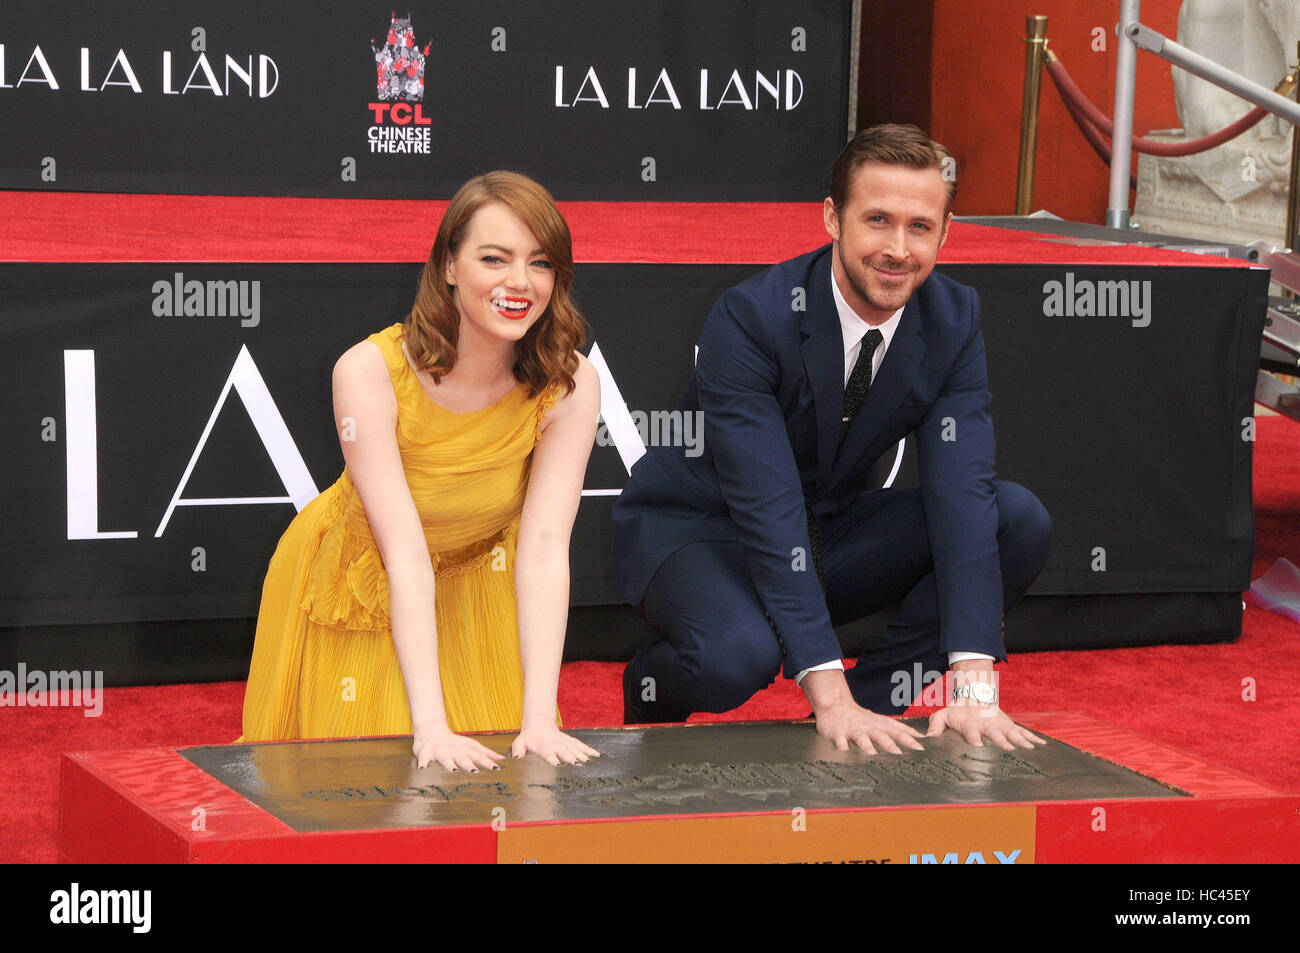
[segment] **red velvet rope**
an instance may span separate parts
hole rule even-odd
[[[1262,107],[1256,107],[1240,119],[1210,135],[1185,142],[1169,143],[1133,136],[1132,148],[1141,153],[1160,156],[1184,156],[1203,152],[1216,147],[1240,135],[1263,119],[1270,112]],[[1093,127],[1094,133],[1098,130],[1107,137],[1113,137],[1113,124],[1079,89],[1060,60],[1052,57],[1046,66],[1070,112],[1083,133],[1088,137],[1088,127]],[[1089,136],[1089,141],[1109,164],[1111,156],[1110,146],[1101,142],[1101,147]]]
[[[1105,140],[1100,132],[1079,110],[1072,99],[1063,96],[1062,100],[1067,110],[1071,114],[1083,135],[1093,149],[1105,164],[1109,166],[1112,155],[1110,144]],[[1137,191],[1137,176],[1131,172],[1129,185],[1131,190]]]

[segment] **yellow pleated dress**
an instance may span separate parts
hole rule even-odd
[[[561,392],[557,385],[532,398],[521,384],[493,406],[469,413],[452,412],[435,403],[422,388],[401,347],[401,323],[367,337],[383,351],[398,403],[397,440],[406,477],[421,519],[435,571],[435,608],[439,670],[449,726],[453,731],[517,730],[521,724],[523,687],[514,578],[516,542],[533,451],[540,438],[540,423]],[[391,632],[388,580],[359,496],[345,467],[340,479],[299,512],[281,538],[271,559],[263,588],[239,742],[409,734],[412,729],[406,691]]]

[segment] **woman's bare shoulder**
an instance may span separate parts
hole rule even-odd
[[[335,381],[349,385],[363,387],[389,383],[387,359],[377,344],[368,338],[349,347],[337,360],[333,372]]]
[[[590,360],[579,352],[574,351],[579,363],[574,375],[574,390],[566,394],[562,386],[557,385],[559,398],[546,416],[543,426],[543,431],[554,420],[575,413],[581,415],[597,412],[600,404],[600,385],[599,374]]]
[[[598,398],[600,386],[598,371],[589,359],[580,352],[574,351],[578,361],[578,368],[575,374],[575,393],[581,390],[588,394],[594,391]]]

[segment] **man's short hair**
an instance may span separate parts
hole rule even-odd
[[[919,169],[934,168],[942,173],[947,187],[947,201],[944,213],[945,218],[952,207],[956,192],[956,176],[952,172],[951,154],[942,144],[930,139],[926,133],[917,126],[909,124],[880,124],[857,132],[844,147],[834,163],[831,174],[830,197],[838,213],[842,211],[847,201],[850,182],[858,167],[870,161]]]

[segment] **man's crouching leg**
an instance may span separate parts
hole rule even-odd
[[[856,702],[876,713],[896,715],[905,711],[924,687],[942,675],[948,668],[947,654],[938,651],[940,631],[935,574],[931,568],[911,589],[879,642],[865,652],[847,678]],[[1017,483],[995,480],[999,518],[997,538],[1002,579],[1004,615],[1031,586],[1045,564],[1051,539],[1051,518],[1035,495]],[[865,575],[873,563],[866,561],[862,569]]]
[[[701,541],[684,546],[662,564],[647,589],[642,611],[660,639],[637,652],[624,671],[625,718],[634,723],[683,721],[694,712],[725,712],[738,707],[773,681],[781,668],[783,655],[779,639],[768,620],[748,574],[740,544],[721,541]]]

